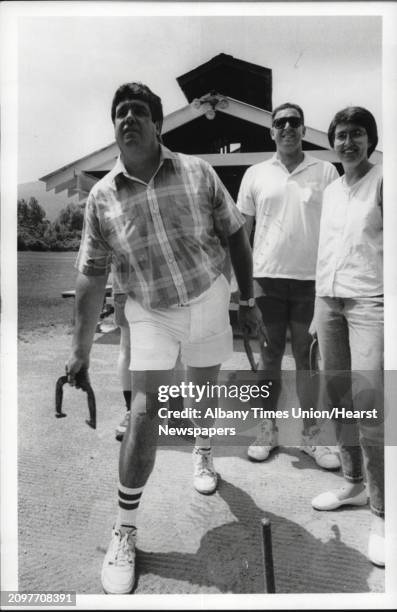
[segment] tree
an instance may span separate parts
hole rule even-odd
[[[49,221],[45,220],[46,214],[43,208],[42,208],[35,197],[30,197],[28,204],[25,199],[18,200],[17,217],[18,222],[18,226],[26,227],[33,229],[39,229],[42,224]]]
[[[28,203],[23,199],[18,200],[17,210],[18,230],[18,250],[53,250],[58,251],[73,250],[77,250],[80,242],[84,213],[84,206],[69,203],[65,208],[61,210],[55,222],[51,223],[46,217],[46,213],[35,198],[31,197]]]
[[[41,225],[45,221],[46,214],[43,208],[41,207],[36,198],[32,197],[29,200],[29,206],[30,220],[32,225],[37,227]]]
[[[65,229],[70,232],[81,232],[83,224],[84,211],[82,206],[75,204],[70,203],[62,210],[58,216],[57,221],[59,225],[64,226]]]
[[[17,212],[17,219],[18,229],[22,227],[28,227],[29,225],[29,207],[25,199],[20,199],[19,201],[18,199]]]
[[[49,225],[49,221],[45,218],[46,214],[43,208],[42,208],[35,197],[30,197],[28,204],[24,199],[18,200],[17,207],[18,237],[18,250],[48,250],[49,247],[44,239],[44,234]]]

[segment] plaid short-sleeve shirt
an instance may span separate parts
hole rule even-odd
[[[145,306],[151,308],[165,308],[178,304],[184,304],[206,291],[221,272],[225,257],[225,250],[222,244],[244,224],[244,219],[212,167],[200,158],[172,152],[162,145],[160,166],[148,184],[129,175],[120,159],[112,170],[92,188],[87,201],[81,244],[76,263],[77,269],[85,275],[108,275],[111,263],[114,278],[119,290],[128,294]]]

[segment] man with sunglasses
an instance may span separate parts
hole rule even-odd
[[[286,102],[272,111],[271,137],[276,144],[276,152],[271,159],[254,165],[247,170],[242,181],[238,198],[238,208],[245,215],[247,232],[250,237],[255,223],[253,246],[254,268],[254,294],[261,313],[266,332],[267,344],[261,347],[260,364],[267,382],[272,380],[271,394],[263,407],[268,411],[276,411],[281,388],[281,364],[285,349],[287,329],[290,328],[291,346],[296,366],[296,387],[300,406],[304,411],[316,407],[318,393],[310,373],[310,353],[311,337],[308,330],[313,316],[315,292],[315,271],[322,200],[322,194],[326,186],[339,176],[332,163],[317,160],[303,152],[302,141],[305,134],[304,113],[298,105]],[[336,469],[341,465],[334,449],[321,443],[320,430],[314,418],[304,418],[302,422],[302,438],[301,449],[313,458],[320,467],[327,469]],[[248,457],[254,461],[264,461],[278,444],[278,431],[275,418],[261,420],[257,438],[248,448]]]

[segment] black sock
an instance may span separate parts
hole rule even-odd
[[[131,407],[131,400],[132,394],[131,390],[125,390],[124,389],[123,394],[125,401],[127,411],[129,411]]]

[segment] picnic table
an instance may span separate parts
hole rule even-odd
[[[101,312],[99,316],[99,320],[97,326],[97,331],[102,333],[101,325],[102,321],[109,316],[114,313],[114,306],[112,302],[112,285],[106,285],[103,304]],[[61,293],[63,298],[71,298],[75,299],[76,292],[73,288],[73,290],[66,290]],[[72,321],[74,322],[74,317]]]

